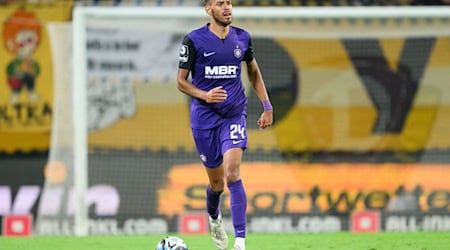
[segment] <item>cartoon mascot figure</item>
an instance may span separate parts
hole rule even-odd
[[[35,81],[40,72],[39,64],[32,58],[33,54],[40,42],[41,32],[41,25],[36,18],[33,13],[22,10],[18,10],[4,22],[4,33],[3,31],[4,44],[7,50],[15,54],[16,56],[8,65],[6,70],[7,72],[8,83],[12,92],[11,101],[14,104],[18,104],[20,100],[20,94],[22,89],[26,89],[28,94],[28,100],[31,102],[36,102],[39,98],[35,91]]]

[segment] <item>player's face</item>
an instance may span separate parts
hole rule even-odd
[[[224,27],[225,27],[232,23],[232,5],[230,0],[211,0],[210,4],[210,14],[216,23]]]

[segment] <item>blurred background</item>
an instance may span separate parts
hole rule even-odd
[[[408,5],[444,5],[450,2],[447,0],[239,0],[233,1],[233,5],[240,6],[361,6],[375,6]],[[72,1],[68,0],[0,0],[1,5],[18,4],[70,4],[90,6],[108,5],[113,6],[128,6],[132,5],[145,6],[171,6],[202,5],[201,1],[193,0],[76,0]]]
[[[426,17],[420,16],[371,18],[325,17],[248,18],[235,14],[234,23],[252,32],[256,56],[262,70],[275,112],[274,127],[260,131],[255,124],[263,107],[249,90],[248,123],[249,145],[245,153],[242,172],[248,195],[249,232],[289,232],[300,233],[350,231],[361,232],[392,231],[449,231],[450,178],[450,96],[448,91],[450,66],[450,9]],[[207,218],[204,212],[206,177],[191,137],[188,109],[189,99],[177,91],[175,79],[178,63],[178,48],[185,34],[208,21],[206,14],[197,18],[141,19],[100,14],[85,22],[86,40],[73,34],[73,8],[117,8],[124,11],[138,8],[201,8],[200,2],[192,0],[114,0],[110,1],[0,0],[0,29],[3,41],[0,50],[0,193],[0,216],[4,235],[51,235],[74,234],[75,195],[74,190],[74,127],[78,126],[72,115],[79,104],[72,101],[72,88],[80,87],[73,80],[73,43],[86,43],[87,89],[87,129],[88,189],[85,197],[89,218],[88,226],[89,234],[207,233]],[[241,7],[262,8],[276,7],[317,12],[322,8],[351,11],[384,8],[415,11],[425,7],[450,4],[450,0],[260,0],[237,0],[233,2],[236,14]],[[222,205],[227,228],[231,229],[227,194]],[[29,226],[11,228],[14,219]]]

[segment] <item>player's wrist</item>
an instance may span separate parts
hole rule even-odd
[[[271,100],[266,100],[262,102],[263,106],[264,112],[268,111],[272,111],[273,109],[273,107],[270,101]]]

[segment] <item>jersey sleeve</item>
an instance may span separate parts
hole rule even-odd
[[[248,48],[244,56],[243,60],[247,62],[251,62],[253,60],[254,56],[254,52],[251,37],[250,39],[249,37]]]
[[[194,68],[196,55],[195,51],[195,47],[193,41],[187,36],[185,36],[181,45],[179,53],[179,68],[182,69],[187,69],[192,71]]]

